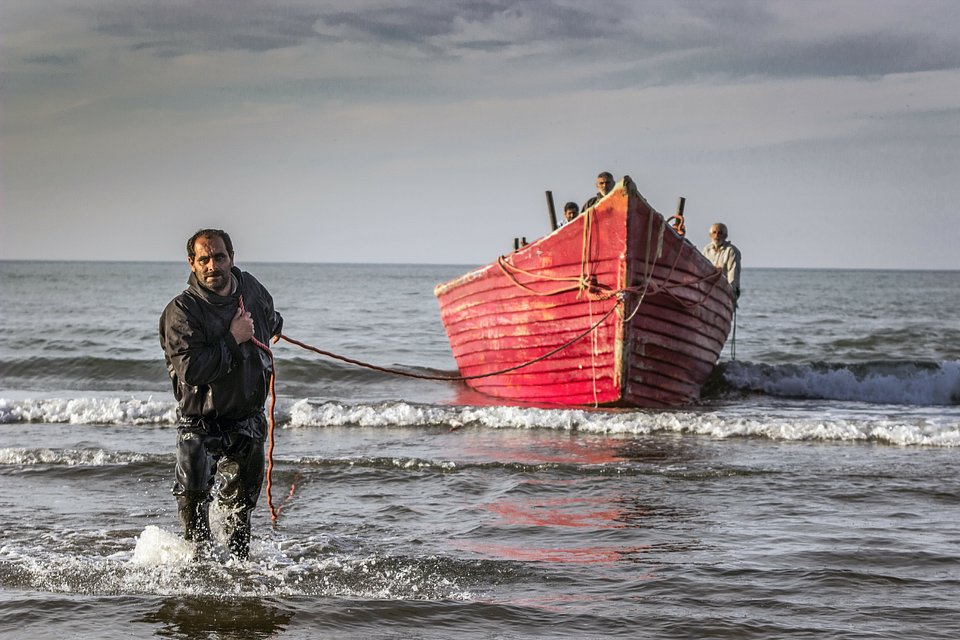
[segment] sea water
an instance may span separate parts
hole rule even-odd
[[[346,637],[955,638],[960,636],[960,479],[960,274],[951,272],[838,271],[745,269],[735,331],[701,403],[667,411],[504,406],[457,383],[413,380],[324,358],[282,342],[275,346],[278,394],[273,496],[281,514],[273,523],[264,498],[256,511],[250,561],[234,562],[221,546],[202,560],[181,539],[172,495],[176,410],[156,335],[160,311],[186,285],[186,264],[0,262],[0,607],[0,636],[15,638],[289,638]],[[433,285],[466,272],[470,266],[243,264],[271,290],[290,337],[354,359],[413,373],[453,376],[456,370],[432,294]]]

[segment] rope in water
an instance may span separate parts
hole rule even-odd
[[[250,341],[258,348],[266,353],[270,360],[270,375],[268,384],[270,395],[270,415],[268,435],[269,439],[268,455],[266,495],[273,523],[279,516],[282,506],[274,506],[272,498],[272,486],[273,452],[275,444],[274,432],[275,426],[276,390],[275,384],[276,380],[274,355],[269,346],[252,335]],[[239,309],[242,314],[245,310],[242,294],[239,299]],[[288,498],[293,496],[294,487],[292,486]]]
[[[267,353],[270,359],[270,375],[269,380],[270,402],[269,419],[267,465],[266,482],[266,495],[272,521],[277,522],[283,504],[275,507],[273,503],[272,494],[273,453],[275,445],[275,421],[276,391],[275,384],[276,380],[275,365],[273,353],[269,346],[254,337],[250,341],[256,346]],[[294,489],[292,485],[288,498],[292,497]]]
[[[588,329],[567,342],[529,361],[497,371],[469,376],[445,376],[421,374],[380,366],[340,355],[324,350],[289,337],[281,333],[276,338],[320,355],[362,367],[394,375],[434,381],[463,381],[500,375],[524,368],[546,359],[586,338],[606,321],[622,304],[622,299],[617,297],[615,304],[596,322],[591,325]],[[274,356],[270,347],[253,336],[250,341],[270,357],[270,375],[269,382],[270,400],[266,485],[266,495],[272,521],[276,522],[283,508],[283,504],[275,505],[272,494],[274,457],[275,439],[276,377]],[[294,487],[292,485],[285,501],[293,497]]]

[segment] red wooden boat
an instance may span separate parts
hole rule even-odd
[[[595,405],[656,407],[681,405],[695,400],[718,359],[730,329],[735,306],[734,293],[724,277],[688,240],[682,238],[645,200],[627,176],[604,199],[566,225],[504,257],[435,288],[443,322],[461,375],[471,387],[490,396],[513,402],[567,406]]]

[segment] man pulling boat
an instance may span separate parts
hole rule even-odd
[[[225,527],[231,554],[242,560],[249,555],[250,515],[257,503],[264,478],[264,442],[268,431],[264,408],[271,369],[270,359],[254,342],[265,343],[281,334],[283,318],[275,311],[271,295],[256,278],[234,266],[234,249],[228,233],[218,229],[201,229],[187,241],[187,257],[191,272],[186,290],[168,303],[159,322],[160,342],[178,406],[175,495],[185,540],[205,543],[211,539],[208,510],[215,478],[221,479],[216,501],[227,513]]]

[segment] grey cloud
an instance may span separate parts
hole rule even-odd
[[[80,59],[79,53],[63,53],[59,54],[49,53],[45,54],[41,54],[29,56],[24,59],[25,62],[32,64],[57,67],[66,67],[76,64]]]
[[[830,77],[851,76],[875,76],[891,74],[950,69],[960,67],[960,48],[939,43],[925,37],[896,33],[878,33],[846,36],[819,41],[799,41],[781,40],[747,42],[735,47],[706,49],[675,66],[673,70],[687,76],[697,73],[736,76],[799,77],[806,76]]]
[[[912,25],[913,29],[901,29],[889,25],[862,31],[859,24],[833,35],[818,35],[815,30],[803,36],[795,34],[785,20],[768,10],[768,5],[717,3],[684,3],[686,14],[669,16],[661,14],[663,28],[646,30],[641,38],[624,37],[619,46],[618,69],[609,73],[600,73],[581,81],[582,88],[618,88],[694,81],[716,76],[724,80],[752,77],[786,78],[797,77],[837,77],[852,76],[871,77],[892,74],[943,70],[960,68],[960,34],[944,26],[933,16]],[[948,6],[941,17],[947,20],[953,12]],[[597,51],[589,53],[597,60]]]
[[[175,55],[208,50],[242,50],[258,52],[295,46],[305,40],[317,36],[312,27],[319,13],[315,10],[293,4],[269,5],[245,1],[235,0],[231,2],[177,3],[148,2],[135,4],[124,3],[102,6],[90,12],[95,24],[95,29],[101,33],[131,39],[133,50],[148,50],[163,56]]]
[[[371,9],[356,11],[331,13],[321,17],[322,24],[335,29],[345,27],[345,32],[358,39],[385,42],[418,43],[427,38],[448,32],[454,15],[441,4],[435,9],[408,8],[404,9]]]
[[[488,50],[543,40],[579,40],[600,38],[616,24],[607,12],[544,0],[465,0],[460,2],[428,3],[411,2],[405,7],[393,2],[329,3],[322,5],[292,1],[265,4],[246,0],[220,1],[199,3],[190,2],[108,3],[88,11],[98,32],[132,40],[131,48],[166,55],[211,50],[246,50],[255,52],[294,46],[315,39],[349,40],[357,44],[405,46],[440,57],[455,54],[459,47]],[[437,44],[433,39],[455,35],[458,21],[479,24],[512,19],[523,21],[530,26],[514,34],[457,43]]]
[[[808,42],[778,47],[767,52],[766,59],[757,66],[762,69],[766,67],[787,75],[812,74],[831,76],[848,75],[872,75],[950,69],[960,67],[960,50],[955,43],[942,43],[924,36],[890,32],[879,32],[840,38],[822,42]]]
[[[875,5],[854,2],[818,3],[786,3],[737,0],[692,1],[616,0],[581,2],[570,0],[453,0],[442,2],[379,0],[331,0],[322,4],[306,0],[279,0],[268,4],[252,0],[171,1],[131,2],[124,0],[104,0],[93,8],[79,9],[92,19],[96,32],[125,39],[127,48],[160,57],[174,57],[200,51],[244,51],[256,53],[314,43],[349,42],[362,60],[364,48],[372,59],[384,55],[383,48],[400,57],[407,53],[422,63],[479,57],[487,64],[535,71],[544,84],[530,81],[530,90],[618,87],[682,82],[711,77],[718,78],[873,75],[960,67],[960,36],[949,26],[960,11],[950,3],[928,2],[909,30],[901,28],[902,17],[913,10],[910,4],[883,3],[889,16],[870,29],[862,25],[857,13]],[[28,60],[36,64],[69,65],[77,59],[59,51],[38,51]],[[844,14],[827,15],[835,6],[846,12],[849,28],[834,23]],[[831,35],[818,35],[815,25],[829,25]],[[332,69],[318,64],[318,72],[328,75]]]
[[[457,20],[476,23],[488,23],[499,18],[528,19],[532,27],[524,32],[524,36],[536,39],[577,39],[594,38],[609,30],[610,20],[608,15],[589,9],[580,9],[547,0],[488,1],[469,0],[464,2],[435,3],[426,7],[413,6],[405,8],[370,8],[332,13],[321,17],[324,23],[331,27],[346,26],[357,36],[386,41],[416,43],[434,37],[454,34]],[[491,40],[492,44],[508,45],[512,41],[504,34],[503,38]]]
[[[804,4],[800,15],[781,9],[797,5],[772,2],[717,1],[711,2],[633,2],[565,3],[548,0],[469,0],[464,2],[429,3],[402,8],[367,7],[333,12],[321,16],[320,23],[358,43],[407,45],[437,57],[455,57],[470,51],[495,52],[513,47],[530,47],[540,42],[539,56],[555,62],[623,65],[635,64],[634,81],[667,83],[714,75],[730,79],[760,75],[773,77],[874,75],[955,68],[960,64],[960,37],[945,25],[959,12],[948,4],[927,4],[927,16],[905,31],[894,17],[884,25],[867,29],[854,19],[847,30],[830,29],[840,35],[819,35],[813,30],[801,35],[794,32],[797,24],[834,24],[842,18],[829,15],[831,9],[858,5]],[[490,32],[476,37],[456,33],[459,24],[488,25]],[[610,86],[626,82],[620,73],[605,82],[600,75],[587,80],[595,86]],[[517,25],[516,30],[495,31],[497,26]]]

